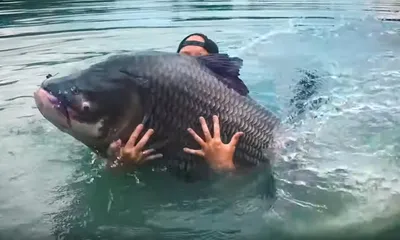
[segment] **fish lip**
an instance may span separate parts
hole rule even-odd
[[[64,116],[66,117],[67,123],[70,128],[71,126],[71,119],[69,114],[68,107],[64,102],[55,96],[50,93],[50,92],[45,89],[44,90],[49,94],[47,98],[48,98],[49,102]]]
[[[50,91],[44,87],[40,87],[35,93],[36,96],[40,90],[46,92],[46,97],[49,102],[56,111],[66,118],[66,122],[68,127],[70,128],[72,127],[71,122],[71,118],[69,113],[67,104],[58,97],[52,94],[51,91]]]

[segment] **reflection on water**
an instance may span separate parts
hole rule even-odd
[[[397,99],[399,71],[398,22],[378,19],[394,20],[398,18],[399,3],[395,1],[195,1],[118,1],[64,0],[28,1],[0,1],[0,135],[1,141],[0,182],[0,237],[37,239],[54,234],[61,238],[112,239],[191,239],[272,238],[277,239],[295,235],[306,240],[315,235],[354,239],[354,235],[372,236],[381,232],[396,234],[400,211],[397,206],[399,188],[398,131],[399,107]],[[320,84],[318,90],[311,98],[313,103],[323,102],[318,109],[304,111],[293,134],[298,144],[287,150],[275,167],[276,185],[268,184],[267,174],[260,173],[251,177],[222,180],[217,182],[188,184],[180,182],[170,176],[147,172],[134,175],[105,171],[86,148],[70,137],[56,130],[40,116],[30,96],[47,74],[63,74],[86,66],[112,53],[146,49],[174,51],[182,37],[191,32],[204,32],[217,41],[221,50],[244,58],[243,78],[250,89],[252,96],[281,116],[288,114],[288,106],[299,81],[309,73],[317,74]],[[276,187],[276,195],[268,195],[272,190]]]

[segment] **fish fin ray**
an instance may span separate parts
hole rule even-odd
[[[208,55],[195,57],[199,62],[203,64],[216,75],[217,79],[240,94],[242,95],[246,95],[250,92],[247,87],[243,81],[239,78],[240,70],[243,65],[243,59],[236,57],[231,57],[227,54],[212,54]]]

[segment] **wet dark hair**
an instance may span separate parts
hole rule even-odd
[[[199,46],[204,48],[207,52],[211,54],[214,53],[219,53],[219,49],[217,45],[213,40],[209,39],[206,35],[199,33],[192,33],[184,38],[180,43],[177,50],[178,54],[183,47],[188,46]],[[204,40],[204,42],[196,41],[185,41],[192,36],[201,36]]]

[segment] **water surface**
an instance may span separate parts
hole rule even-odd
[[[399,2],[393,1],[210,1],[104,1],[79,0],[13,1],[0,1],[0,190],[0,236],[9,239],[81,238],[94,239],[231,239],[236,237],[240,239],[281,239],[295,236],[299,239],[343,238],[395,236],[400,228],[399,187],[400,163],[398,159],[400,133],[399,122],[400,113],[398,93],[400,72]],[[242,75],[254,98],[283,118],[288,114],[288,105],[296,82],[305,76],[304,70],[316,73],[320,81],[319,92],[313,97],[326,100],[318,109],[306,112],[292,134],[297,142],[296,147],[285,152],[275,165],[277,199],[271,207],[271,201],[261,198],[259,189],[268,189],[262,174],[251,178],[218,182],[212,185],[181,183],[170,177],[141,174],[134,176],[106,171],[86,147],[57,130],[42,117],[34,106],[32,93],[48,74],[65,74],[100,60],[110,54],[147,49],[174,51],[182,37],[193,32],[203,32],[218,42],[220,50],[245,59]]]

